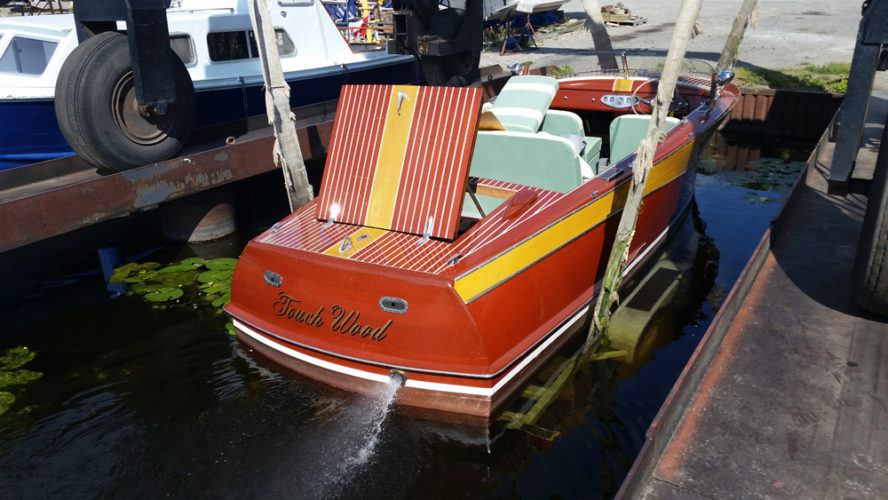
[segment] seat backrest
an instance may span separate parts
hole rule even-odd
[[[573,135],[582,137],[585,135],[582,121],[578,115],[572,112],[559,110],[547,110],[540,131],[562,136],[569,135]]]
[[[525,132],[537,132],[542,124],[546,113],[558,89],[558,82],[553,78],[545,76],[528,75],[512,76],[499,93],[490,109],[508,131]]]
[[[580,160],[574,145],[566,139],[554,135],[519,132],[478,131],[469,172],[470,176],[510,182],[565,193],[579,186],[582,181]]]
[[[643,115],[625,114],[616,118],[611,122],[609,130],[610,138],[610,160],[611,164],[615,163],[636,152],[647,131],[651,116]],[[665,133],[681,121],[672,117],[666,117],[660,130]]]

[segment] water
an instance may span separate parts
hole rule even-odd
[[[805,153],[766,145],[761,156],[789,160],[753,163],[733,161],[755,150],[719,136],[698,176],[696,216],[689,217],[669,246],[668,258],[684,265],[682,284],[667,308],[659,312],[632,360],[597,362],[578,371],[536,425],[558,435],[554,440],[498,424],[487,430],[421,421],[392,411],[398,384],[389,385],[375,397],[361,397],[330,389],[301,377],[285,374],[246,353],[225,330],[226,318],[208,307],[156,309],[139,298],[110,299],[97,271],[56,277],[1,314],[0,351],[23,344],[38,354],[25,368],[44,374],[24,387],[10,388],[17,399],[0,421],[0,490],[5,498],[133,497],[390,498],[609,497],[615,492],[644,441],[644,432],[778,208]],[[149,256],[151,260],[178,259],[187,248],[172,247]],[[241,245],[234,240],[213,251],[217,255],[235,255]]]

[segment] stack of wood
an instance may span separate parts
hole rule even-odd
[[[601,13],[606,25],[611,26],[617,26],[624,25],[635,26],[646,23],[646,18],[637,15],[633,15],[622,3],[618,3],[615,5],[606,5],[601,7]]]

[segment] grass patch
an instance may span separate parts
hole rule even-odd
[[[575,76],[576,74],[575,70],[569,64],[564,66],[549,66],[547,70],[547,75],[556,78],[565,78]]]
[[[785,90],[798,90],[821,91],[843,93],[847,90],[847,82],[851,64],[845,63],[829,63],[822,65],[804,65],[792,68],[782,68],[775,70],[739,66],[735,68],[735,82],[738,86],[751,89],[766,88]]]

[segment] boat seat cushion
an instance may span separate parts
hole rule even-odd
[[[642,115],[627,114],[618,117],[611,122],[609,131],[610,137],[610,157],[611,163],[615,163],[636,152],[642,140],[647,132],[648,125],[651,119],[651,115]],[[660,131],[666,133],[681,121],[672,117],[666,117]]]
[[[597,175],[597,169],[600,158],[600,154],[602,145],[602,139],[598,137],[585,136],[586,146],[583,152],[582,157],[584,160],[591,168],[593,175]]]
[[[578,115],[572,112],[560,110],[550,110],[546,111],[540,131],[549,133],[555,135],[574,135],[585,136],[582,120]]]
[[[539,131],[547,111],[558,89],[558,82],[553,78],[545,76],[527,75],[511,77],[496,98],[492,106],[491,110],[507,131],[524,132],[535,132]]]
[[[561,137],[545,134],[514,132],[478,131],[475,147],[470,166],[470,176],[503,181],[565,193],[579,186],[582,182],[581,166],[584,162],[578,155],[575,145]]]
[[[580,155],[588,166],[590,166],[589,173],[583,172],[583,178],[587,179],[597,174],[595,170],[599,161],[602,142],[602,138],[586,136],[581,118],[576,113],[560,110],[547,110],[541,129],[542,132],[563,137],[577,144]]]

